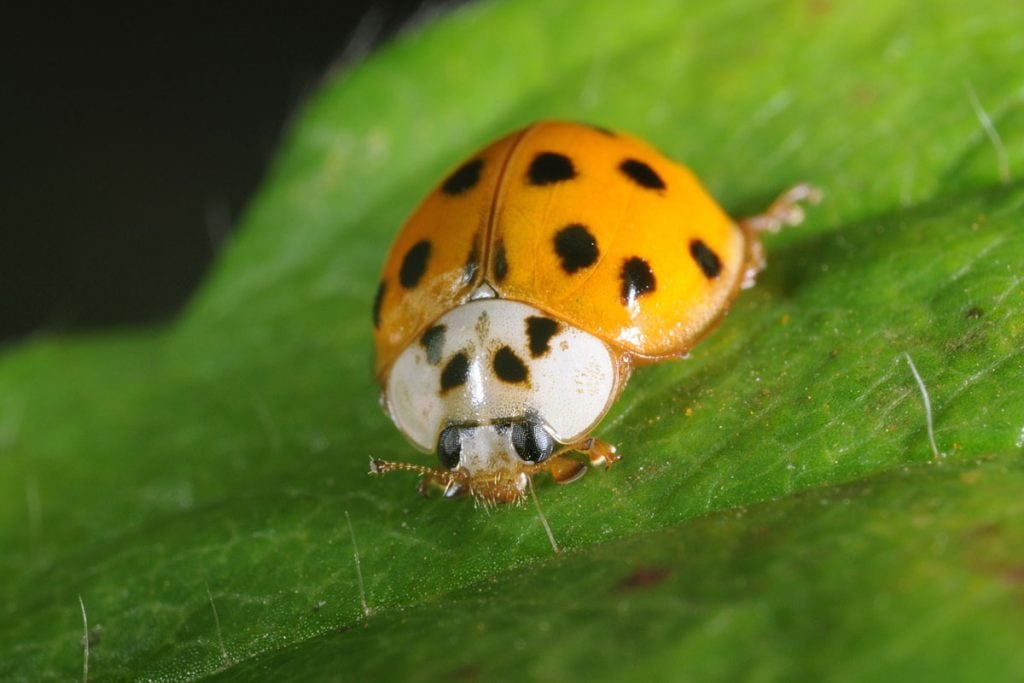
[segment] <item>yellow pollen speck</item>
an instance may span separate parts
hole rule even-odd
[[[784,313],[786,314],[783,314],[780,321],[783,326],[784,326],[788,325],[791,321],[791,317],[789,313]]]

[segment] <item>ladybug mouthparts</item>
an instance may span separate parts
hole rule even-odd
[[[411,471],[421,475],[420,492],[426,496],[432,486],[440,488],[445,498],[459,498],[468,494],[473,496],[476,500],[485,504],[518,502],[523,496],[529,484],[530,474],[545,468],[539,467],[524,467],[523,471],[474,476],[464,469],[448,470],[427,467],[410,463],[370,459],[370,473],[376,475],[384,474],[395,471]]]
[[[471,494],[475,499],[486,504],[495,503],[513,503],[519,501],[524,495],[529,483],[529,475],[525,472],[498,474],[490,477],[469,475],[464,488],[458,487],[457,483],[452,487],[446,489],[444,495],[448,497],[458,497],[467,493]]]

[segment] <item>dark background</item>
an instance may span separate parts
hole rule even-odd
[[[331,67],[354,61],[407,26],[459,4],[405,0],[339,0],[305,8],[236,3],[209,3],[190,8],[143,4],[100,13],[86,3],[63,9],[48,6],[33,16],[5,17],[10,38],[3,47],[1,121],[4,176],[0,204],[0,347],[33,334],[168,320],[184,304],[231,233],[234,224],[259,183],[289,118]]]

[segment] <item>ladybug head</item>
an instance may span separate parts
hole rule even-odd
[[[382,473],[399,469],[419,472],[424,475],[421,491],[430,484],[436,484],[443,489],[445,497],[453,498],[468,494],[484,504],[517,502],[525,495],[531,474],[548,469],[548,459],[558,450],[564,450],[538,419],[527,418],[514,421],[505,421],[481,425],[449,425],[439,434],[436,451],[442,469],[434,469],[403,463],[371,461],[371,473]]]

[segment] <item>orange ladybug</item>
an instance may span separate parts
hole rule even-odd
[[[447,176],[410,216],[388,254],[374,304],[375,370],[385,408],[401,432],[422,452],[436,452],[440,467],[372,460],[372,473],[407,470],[422,474],[421,490],[436,483],[448,498],[468,493],[486,502],[513,502],[523,497],[530,475],[547,470],[560,484],[578,479],[587,467],[573,452],[584,454],[591,464],[610,466],[618,457],[615,448],[591,434],[624,388],[634,366],[684,356],[724,315],[740,289],[751,285],[765,263],[758,234],[802,221],[801,200],[818,200],[818,191],[800,184],[782,195],[764,214],[736,222],[723,212],[690,171],[634,137],[600,128],[565,122],[541,122],[501,138],[471,157]]]

